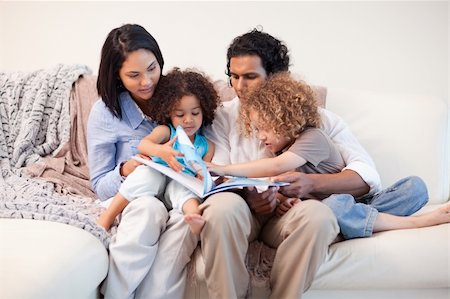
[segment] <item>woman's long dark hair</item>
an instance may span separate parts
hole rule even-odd
[[[101,53],[101,59],[98,73],[97,86],[98,92],[105,104],[114,116],[121,118],[122,116],[120,104],[118,98],[121,92],[126,90],[119,77],[119,71],[128,54],[140,49],[145,49],[150,51],[154,54],[162,72],[164,62],[163,57],[158,44],[154,37],[140,25],[132,24],[127,24],[112,30],[108,35],[103,45]]]

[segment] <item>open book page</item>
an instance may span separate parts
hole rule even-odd
[[[197,152],[194,146],[185,132],[181,126],[176,127],[176,133],[178,146],[179,150],[183,153],[184,157],[183,158],[186,164],[194,174],[200,174],[203,178],[203,193],[206,193],[214,187],[214,183],[209,172],[205,163],[202,158]]]
[[[177,181],[184,186],[190,190],[198,196],[202,198],[204,197],[206,192],[204,188],[204,183],[199,179],[195,177],[182,172],[177,172],[167,166],[154,162],[150,160],[144,159],[138,156],[135,156],[132,158],[148,166],[149,166],[171,178]],[[205,184],[210,185],[211,184]],[[212,177],[211,180],[212,182]]]
[[[217,185],[212,189],[204,195],[207,196],[219,192],[232,189],[241,189],[245,187],[256,187],[259,193],[264,191],[268,188],[272,186],[283,186],[288,185],[288,183],[282,182],[273,182],[266,178],[256,178],[234,177],[226,177],[224,182]]]

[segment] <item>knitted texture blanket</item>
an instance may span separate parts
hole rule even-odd
[[[25,171],[26,167],[40,161],[47,156],[56,156],[61,149],[68,143],[70,135],[70,127],[69,96],[73,84],[81,75],[91,73],[87,66],[79,65],[58,65],[54,68],[27,73],[18,72],[6,73],[0,72],[0,119],[1,123],[0,134],[0,218],[21,218],[53,221],[72,225],[88,231],[96,237],[107,247],[111,236],[95,223],[103,208],[94,202],[92,198],[69,194],[62,194],[56,191],[53,183],[37,178],[31,178]]]

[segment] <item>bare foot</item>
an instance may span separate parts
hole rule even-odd
[[[439,208],[429,212],[425,214],[416,216],[416,220],[419,227],[425,227],[437,225],[446,223],[450,223],[450,203]]]
[[[189,224],[191,232],[196,235],[199,235],[201,232],[204,225],[206,221],[201,215],[197,214],[186,214],[184,217],[185,222],[186,222]]]
[[[107,231],[108,231],[111,225],[111,223],[103,213],[97,220],[96,223],[106,230]]]

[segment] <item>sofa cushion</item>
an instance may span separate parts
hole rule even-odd
[[[401,178],[412,175],[417,175],[425,181],[429,191],[430,203],[443,203],[448,201],[450,184],[449,169],[449,141],[448,106],[444,99],[430,96],[399,94],[383,94],[364,91],[328,88],[327,103],[327,108],[342,117],[347,123],[352,131],[374,160],[382,180],[383,187],[386,188]]]
[[[331,246],[325,261],[321,266],[311,287],[312,290],[317,289],[380,289],[435,288],[450,288],[449,270],[450,256],[450,224],[439,225],[439,226],[416,229],[389,231],[377,233],[371,238],[360,238],[337,243]]]
[[[354,239],[336,243],[331,245],[324,262],[320,267],[311,287],[304,297],[309,298],[337,298],[335,292],[341,292],[345,294],[338,298],[349,298],[349,292],[357,294],[385,290],[395,298],[395,290],[415,289],[426,290],[424,294],[410,298],[429,298],[430,290],[450,290],[450,273],[449,269],[450,261],[450,223],[438,226],[419,229],[400,230],[376,233],[373,237]],[[270,294],[269,282],[267,278],[276,251],[256,241],[250,244],[247,260],[252,286],[249,295],[251,299],[268,298]],[[208,298],[204,273],[204,264],[199,247],[197,248],[194,257],[197,281],[188,285],[184,298]],[[439,206],[428,206],[423,210],[431,210]],[[309,297],[309,292],[322,295]],[[331,291],[328,297],[324,297],[327,291]],[[357,295],[351,298],[362,298]]]
[[[93,299],[97,297],[97,287],[106,276],[108,265],[108,256],[105,248],[101,242],[87,231],[68,225],[55,222],[23,219],[0,219],[0,270],[0,279],[2,286],[9,286],[0,288],[0,298],[11,298],[32,299],[36,298]]]

